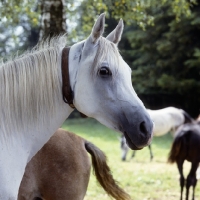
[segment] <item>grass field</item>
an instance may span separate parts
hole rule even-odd
[[[179,174],[175,164],[171,165],[166,162],[172,141],[171,135],[167,134],[163,136],[153,138],[152,147],[154,158],[150,163],[149,149],[147,148],[136,152],[136,156],[130,161],[131,151],[129,151],[126,162],[121,162],[121,153],[119,141],[120,134],[110,130],[93,119],[80,119],[69,119],[63,124],[63,128],[79,135],[92,142],[102,150],[104,151],[107,156],[109,165],[112,171],[114,177],[120,184],[131,196],[133,200],[178,200],[180,195],[179,180]],[[95,177],[92,173],[89,185],[85,200],[109,200],[111,199],[97,183]],[[196,192],[196,200],[200,199],[200,184],[197,183]],[[185,162],[184,167],[184,173],[187,174],[190,168],[190,163]]]

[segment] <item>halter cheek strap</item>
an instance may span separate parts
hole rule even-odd
[[[62,88],[63,98],[64,102],[68,104],[70,107],[74,109],[75,107],[73,103],[73,101],[74,97],[73,92],[70,85],[69,70],[69,65],[68,61],[69,55],[70,47],[65,47],[64,49],[63,47],[62,54],[62,62],[61,66],[62,70],[62,84],[63,82]]]

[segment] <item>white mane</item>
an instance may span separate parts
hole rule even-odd
[[[36,47],[31,51],[11,61],[9,61],[0,65],[0,132],[9,133],[10,129],[18,131],[28,129],[31,124],[33,125],[40,121],[45,121],[46,112],[53,114],[56,103],[55,98],[62,97],[61,90],[62,79],[61,76],[61,50],[65,47],[66,41],[65,35],[51,39],[50,42],[44,42]]]
[[[93,64],[95,68],[98,68],[102,62],[102,61],[106,60],[111,68],[112,65],[113,66],[115,66],[112,70],[115,74],[116,75],[118,67],[119,67],[119,57],[120,55],[118,49],[116,45],[105,38],[101,37],[99,41],[99,44],[97,53],[95,57],[94,62]]]

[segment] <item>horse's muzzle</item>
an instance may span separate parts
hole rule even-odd
[[[137,147],[134,143],[133,144],[127,133],[125,132],[124,131],[124,135],[126,139],[126,142],[130,149],[131,148],[133,150],[140,150],[144,147],[141,148]]]
[[[123,127],[121,127],[121,133],[122,131],[126,139],[127,145],[133,150],[139,150],[146,146],[147,146],[150,144],[153,137],[153,123],[150,118],[149,116],[142,117],[142,119],[138,116],[137,115],[137,120],[135,119],[126,121],[128,120],[124,119],[126,120],[122,123],[123,125]]]

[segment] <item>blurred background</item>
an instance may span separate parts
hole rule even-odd
[[[132,76],[133,87],[146,106],[151,109],[158,109],[169,106],[179,107],[185,110],[193,117],[197,117],[200,110],[200,71],[200,42],[199,38],[200,32],[200,0],[163,0],[159,1],[155,0],[109,0],[105,1],[99,0],[37,0],[33,1],[23,0],[0,0],[0,57],[5,59],[31,48],[40,40],[46,37],[67,32],[69,45],[86,38],[90,32],[95,19],[100,13],[105,12],[107,28],[105,30],[105,36],[115,27],[119,19],[123,18],[125,24],[125,28],[122,39],[119,45],[120,52],[133,71]]]

